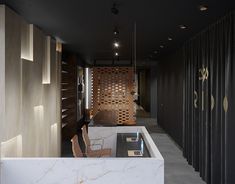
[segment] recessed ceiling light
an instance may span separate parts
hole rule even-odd
[[[154,54],[157,54],[158,52],[159,51],[154,51]]]
[[[120,46],[118,42],[114,42],[114,44],[113,44],[115,48],[118,48]]]
[[[208,6],[204,5],[200,5],[199,8],[200,11],[207,11],[208,10]]]
[[[115,52],[115,56],[119,56],[118,52]]]
[[[184,25],[179,25],[180,29],[185,29],[188,28]]]
[[[160,45],[160,48],[164,48],[164,46],[162,45]]]
[[[168,37],[168,41],[172,41],[173,39],[170,37]]]

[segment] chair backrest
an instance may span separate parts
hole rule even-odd
[[[87,152],[91,151],[90,145],[91,145],[89,137],[87,131],[86,125],[85,124],[82,128],[82,133],[83,139],[85,143],[86,147],[86,152],[89,153]]]
[[[76,135],[74,135],[71,140],[72,144],[72,148],[73,156],[76,157],[83,157],[83,154],[81,149],[79,145],[78,138],[78,136]]]

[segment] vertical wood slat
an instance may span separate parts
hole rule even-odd
[[[62,92],[61,90],[62,102],[62,118],[61,116],[62,122],[62,128],[63,126],[62,133],[63,139],[70,139],[70,137],[74,135],[76,130],[77,112],[77,66],[76,57],[70,56],[67,60],[62,62],[61,71],[61,86]]]

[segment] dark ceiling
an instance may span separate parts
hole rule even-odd
[[[120,59],[130,59],[131,53],[131,38],[134,28],[134,24],[136,21],[137,33],[137,56],[138,60],[144,60],[149,57],[156,58],[160,56],[176,49],[185,41],[195,34],[204,29],[207,25],[212,23],[235,7],[235,0],[143,0],[121,0],[117,1],[107,0],[5,0],[5,3],[21,15],[31,23],[35,24],[47,33],[64,41],[65,48],[78,53],[87,60],[102,59],[107,59],[112,58],[113,54],[112,47],[114,25],[118,25],[120,33],[120,39],[121,43],[120,54]],[[111,7],[114,2],[118,3],[119,14],[115,17],[111,12]],[[198,6],[202,4],[208,6],[208,11],[204,12],[199,11]],[[181,30],[178,26],[182,24],[187,26],[187,30]],[[168,41],[168,37],[172,37],[173,41]],[[153,54],[156,49],[159,54]],[[164,45],[163,50],[158,46]]]

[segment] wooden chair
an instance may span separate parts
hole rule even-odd
[[[93,144],[92,145],[88,135],[87,132],[86,126],[85,124],[82,128],[82,134],[86,147],[86,151],[87,157],[110,157],[111,155],[111,149],[105,148],[103,148],[104,140],[102,139],[91,139],[92,141],[96,141],[97,142]],[[99,149],[93,149],[90,147],[97,147],[95,148],[99,147]],[[101,143],[97,143],[99,141],[101,141]]]
[[[72,148],[73,156],[76,157],[83,157],[83,154],[81,149],[79,145],[78,138],[77,134],[76,136],[75,134],[71,140],[72,144]]]

